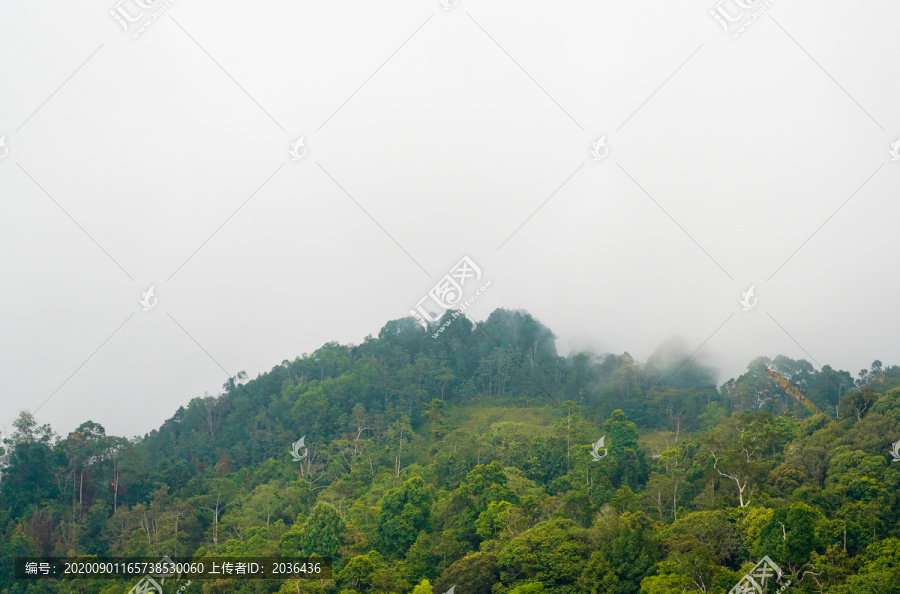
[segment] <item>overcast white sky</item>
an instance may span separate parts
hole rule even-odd
[[[675,335],[722,371],[719,382],[739,374],[754,356],[785,354],[858,372],[874,359],[900,364],[897,260],[900,166],[888,153],[900,134],[900,46],[897,42],[900,2],[775,1],[736,40],[712,18],[713,0],[576,1],[460,0],[445,11],[439,0],[218,2],[141,0],[34,3],[0,0],[0,200],[0,426],[27,408],[63,435],[88,418],[119,435],[151,431],[194,396],[217,391],[229,375],[245,369],[251,376],[331,340],[356,343],[407,312],[465,254],[478,263],[492,286],[467,312],[478,321],[498,307],[527,310],[558,334],[560,351],[628,352],[643,361],[661,341]],[[759,11],[765,0],[748,9],[726,0],[718,6],[728,16]],[[604,134],[609,153],[596,162],[588,151]],[[146,15],[125,30],[110,12]],[[759,305],[742,312],[741,295],[752,285]],[[294,162],[287,151],[301,135],[308,153]],[[155,284],[156,308],[143,312],[139,300]],[[160,16],[140,34],[137,26],[156,10]]]

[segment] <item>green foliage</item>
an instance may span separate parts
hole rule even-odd
[[[623,411],[616,409],[612,414],[602,425],[607,434],[606,444],[608,444],[614,467],[610,474],[611,483],[616,487],[627,486],[633,490],[647,481],[649,473],[649,466],[645,455],[638,445],[638,434],[636,424],[630,421]]]
[[[793,503],[789,506],[774,510],[772,517],[762,528],[754,551],[758,557],[769,555],[793,566],[801,566],[809,560],[810,554],[820,546],[817,529],[823,519],[820,511],[804,503]]]
[[[618,590],[618,578],[614,568],[606,559],[600,551],[594,551],[585,565],[581,575],[577,581],[578,591],[588,594],[615,594]]]
[[[715,387],[713,373],[676,342],[667,340],[643,365],[629,354],[558,356],[552,332],[527,313],[499,309],[477,325],[460,315],[435,337],[409,318],[393,321],[358,345],[326,344],[250,380],[242,373],[226,381],[221,394],[195,397],[149,435],[133,440],[107,435],[103,427],[87,420],[63,438],[23,412],[0,444],[0,594],[29,594],[125,591],[123,582],[12,581],[12,558],[30,555],[169,556],[321,556],[334,558],[335,579],[203,583],[203,592],[342,594],[464,594],[687,594],[728,592],[761,557],[770,556],[793,581],[792,590],[827,594],[898,593],[900,558],[900,463],[892,463],[891,444],[900,439],[900,367],[875,362],[855,379],[847,372],[782,356],[754,358],[743,375]],[[826,412],[811,416],[765,372],[771,366]],[[605,434],[609,456],[594,462],[590,444]],[[307,455],[296,463],[287,450],[304,435]]]
[[[859,574],[850,576],[844,585],[835,586],[830,592],[837,594],[900,594],[900,540],[891,538],[870,545],[862,556],[863,565]]]
[[[478,465],[466,475],[466,480],[451,494],[451,509],[455,520],[454,524],[461,538],[477,543],[480,539],[477,532],[479,525],[487,534],[495,534],[499,527],[497,523],[500,514],[506,507],[503,503],[518,503],[518,496],[507,485],[508,477],[499,463],[495,461],[485,465]],[[487,511],[492,503],[496,504],[491,512]],[[484,518],[480,518],[484,512],[488,512]]]
[[[434,583],[434,592],[446,592],[452,587],[456,588],[455,592],[459,594],[490,594],[499,577],[498,562],[497,558],[494,554],[478,552],[474,553],[456,561],[448,567]]]
[[[498,533],[502,531],[504,525],[501,520],[502,515],[510,509],[511,503],[504,501],[494,501],[489,504],[486,510],[480,513],[474,524],[478,535],[485,540],[496,537]]]
[[[299,555],[304,556],[313,556],[337,558],[339,550],[343,543],[343,539],[346,528],[345,522],[336,509],[328,503],[319,501],[315,506],[299,532]]]
[[[385,551],[391,554],[404,554],[415,541],[420,531],[428,528],[430,524],[430,507],[433,500],[432,488],[420,477],[416,476],[404,482],[401,488],[387,490],[380,502],[380,511],[376,519],[376,532]]]
[[[662,560],[660,546],[655,541],[654,524],[647,515],[642,512],[623,514],[619,516],[606,516],[593,527],[595,538],[599,543],[599,549],[603,556],[614,569],[618,582],[616,594],[634,594],[638,592],[642,579],[654,573],[656,563]]]
[[[338,585],[345,589],[353,590],[362,594],[369,592],[383,592],[400,591],[408,589],[408,584],[402,577],[397,567],[386,560],[377,551],[370,551],[369,553],[351,558],[337,576],[336,581]]]
[[[515,587],[510,590],[508,594],[544,594],[548,592],[540,582],[529,582]]]
[[[689,576],[677,573],[677,568],[672,564],[660,563],[661,572],[657,575],[647,577],[642,580],[640,586],[640,594],[694,594],[699,591],[694,586],[694,584]]]
[[[498,556],[498,565],[500,569],[501,581],[507,585],[519,580],[538,581],[561,592],[577,592],[575,585],[582,573],[588,556],[588,541],[586,532],[569,519],[560,519],[543,522],[514,538],[502,549]]]

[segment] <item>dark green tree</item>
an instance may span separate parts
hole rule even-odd
[[[420,531],[430,527],[430,507],[433,501],[432,488],[420,477],[414,476],[403,483],[400,488],[388,490],[381,499],[379,512],[375,521],[376,531],[385,555],[396,556],[405,554],[415,541]]]

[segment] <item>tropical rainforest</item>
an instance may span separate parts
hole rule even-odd
[[[14,557],[327,557],[334,565],[331,579],[271,580],[214,579],[166,581],[166,592],[228,593],[405,594],[679,594],[775,591],[830,594],[900,594],[900,465],[895,442],[900,441],[900,367],[876,362],[856,374],[783,356],[754,358],[741,376],[717,385],[716,371],[667,342],[642,363],[623,353],[558,355],[553,332],[526,312],[498,309],[480,323],[449,313],[427,330],[410,317],[392,321],[360,344],[329,343],[250,379],[243,372],[227,380],[220,394],[196,396],[151,433],[131,439],[107,434],[103,426],[88,420],[64,437],[26,411],[3,411],[14,423],[0,449],[0,593],[126,593],[135,583],[129,579],[14,579]],[[766,371],[775,371],[815,404],[807,410]],[[755,565],[767,556],[779,570],[748,585]],[[435,338],[434,328],[451,321]]]

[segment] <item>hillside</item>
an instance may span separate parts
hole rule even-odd
[[[435,337],[409,318],[392,321],[358,345],[325,344],[313,353],[286,360],[252,380],[242,373],[228,380],[220,394],[197,396],[159,427],[139,440],[107,435],[102,426],[87,420],[64,438],[22,411],[0,454],[0,593],[127,592],[132,581],[16,581],[12,576],[13,556],[332,556],[335,579],[322,581],[194,581],[185,592],[376,594],[395,593],[516,594],[542,593],[657,594],[729,592],[765,556],[777,564],[784,576],[766,587],[827,594],[900,593],[900,463],[892,463],[891,444],[900,441],[900,367],[877,362],[856,374],[783,356],[754,358],[743,375],[716,386],[715,371],[664,344],[644,363],[623,354],[558,356],[553,332],[526,313],[498,309],[480,324],[459,316]],[[826,414],[812,415],[772,379],[767,368],[783,376]]]

